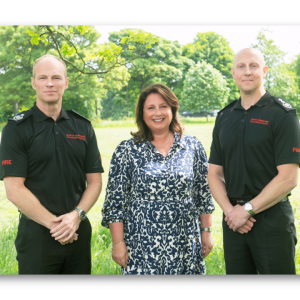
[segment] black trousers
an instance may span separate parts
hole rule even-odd
[[[91,274],[91,234],[92,232],[91,225],[88,219],[81,222],[77,231],[78,235],[78,240],[66,245],[62,245],[51,236],[49,229],[29,219],[21,218],[15,243],[17,255],[19,274]]]
[[[296,229],[294,223],[294,216],[292,208],[289,201],[278,203],[272,207],[254,216],[256,220],[251,231],[246,234],[242,234],[232,231],[224,220],[225,217],[223,213],[223,233],[224,253],[226,269],[226,274],[295,274],[295,264],[294,260],[295,254],[295,245],[297,244]]]

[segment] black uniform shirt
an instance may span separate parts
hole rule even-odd
[[[218,113],[213,132],[213,138],[209,162],[213,164],[223,166],[224,175],[226,184],[226,190],[229,198],[235,200],[250,200],[257,196],[262,190],[278,173],[277,166],[284,164],[296,163],[300,163],[300,132],[299,121],[294,108],[289,104],[280,98],[275,98],[267,91],[257,103],[246,110],[241,105],[241,99],[235,100]]]
[[[98,149],[95,134],[90,121],[72,110],[68,111],[62,109],[60,115],[56,121],[47,116],[34,105],[30,110],[24,111],[12,118],[8,120],[8,124],[3,128],[1,140],[0,153],[0,178],[2,181],[5,176],[26,177],[25,185],[39,200],[43,206],[55,215],[61,215],[72,211],[79,203],[86,188],[86,173],[104,172],[101,161],[100,153]]]

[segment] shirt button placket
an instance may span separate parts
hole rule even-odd
[[[54,122],[54,131],[55,135],[54,133],[56,145],[58,145],[60,143],[59,138],[60,138],[59,131],[59,125],[58,127],[57,122]]]
[[[242,118],[239,126],[237,135],[240,136],[242,136],[244,131],[244,126],[246,118],[247,111],[246,110],[243,114],[243,118]]]

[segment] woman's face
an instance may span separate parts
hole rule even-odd
[[[143,118],[147,126],[151,131],[153,133],[159,134],[163,134],[164,132],[169,131],[169,126],[172,120],[172,112],[171,107],[164,99],[160,94],[156,93],[151,93],[146,99],[144,103],[143,114]]]

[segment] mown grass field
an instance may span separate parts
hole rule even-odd
[[[133,119],[128,119],[121,121],[100,121],[93,124],[94,126],[105,172],[103,174],[103,187],[102,192],[97,202],[88,214],[90,220],[93,228],[92,243],[92,274],[120,274],[120,267],[111,260],[111,241],[109,231],[100,225],[101,219],[101,210],[104,199],[110,161],[113,151],[121,141],[130,138],[130,131],[136,131]],[[3,182],[0,180],[0,213],[1,217],[0,224],[0,274],[18,274],[17,266],[16,255],[14,244],[18,222],[18,213],[16,208],[6,198]],[[222,218],[222,211],[215,202],[216,209],[213,215],[213,235],[215,243],[214,249],[206,259],[207,274],[225,274],[225,269],[223,253],[222,234],[221,220]],[[204,147],[208,156],[210,147],[213,127],[215,118],[210,118],[207,124],[205,118],[190,118],[188,119],[182,119],[186,129],[186,133],[190,135],[195,136],[200,140]],[[300,185],[298,185],[290,198],[291,203],[294,209],[296,222],[297,232],[300,233]],[[297,274],[300,274],[300,247],[298,242],[296,250],[296,262]]]

